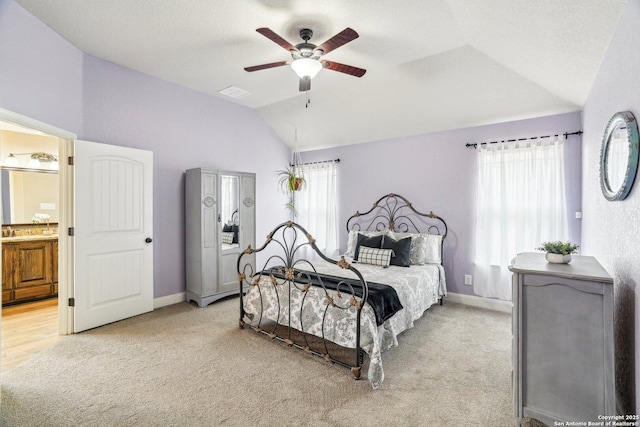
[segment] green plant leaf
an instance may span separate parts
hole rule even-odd
[[[541,246],[535,249],[545,252],[566,255],[573,254],[577,252],[579,245],[569,242],[555,241],[550,242],[544,242]]]

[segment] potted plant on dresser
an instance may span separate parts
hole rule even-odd
[[[571,262],[571,254],[577,253],[579,245],[569,242],[553,241],[551,242],[545,242],[539,247],[536,249],[547,253],[546,254],[545,259],[550,263],[565,264]]]

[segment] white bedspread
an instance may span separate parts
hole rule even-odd
[[[412,327],[417,319],[442,296],[446,295],[446,288],[444,270],[441,265],[435,264],[383,268],[378,266],[356,263],[352,265],[363,275],[365,281],[387,284],[395,289],[403,308],[380,326],[377,326],[374,312],[368,304],[363,307],[361,315],[361,347],[369,356],[370,361],[368,373],[368,379],[374,389],[379,387],[384,380],[381,353],[391,347],[398,345],[397,336],[403,331]],[[288,310],[290,297],[292,310],[291,321],[295,328],[317,336],[322,337],[322,320],[327,302],[324,290],[314,287],[306,293],[293,287],[289,298],[286,286],[277,286],[277,295],[269,279],[265,276],[257,287],[252,285],[243,300],[245,312],[255,315],[252,322],[257,322],[261,307],[261,292],[264,305],[263,318],[286,325],[288,321]],[[355,309],[348,304],[348,297],[343,294],[341,299],[331,290],[337,306],[351,308],[345,309],[330,307],[325,318],[324,335],[326,339],[348,348],[355,348]],[[356,278],[352,272],[323,261],[317,261],[313,264],[319,273]],[[299,269],[307,269],[300,265]]]

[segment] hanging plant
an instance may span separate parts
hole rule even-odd
[[[305,183],[306,182],[303,173],[299,169],[294,166],[290,166],[284,169],[276,171],[276,176],[280,177],[278,178],[278,184],[282,192],[286,194],[290,193],[290,192],[302,190]]]
[[[306,180],[301,165],[302,163],[300,154],[297,150],[297,130],[296,128],[295,139],[296,146],[293,151],[291,164],[284,169],[276,171],[276,175],[278,178],[278,185],[281,191],[288,196],[288,201],[285,205],[286,208],[290,210],[294,218],[297,214],[295,206],[295,201],[294,192],[303,190],[305,186]]]
[[[306,181],[301,171],[297,171],[293,165],[282,170],[277,170],[275,175],[279,177],[278,184],[281,191],[288,196],[288,200],[285,206],[292,214],[294,218],[298,215],[295,206],[294,192],[302,190]]]

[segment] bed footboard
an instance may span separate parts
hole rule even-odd
[[[248,247],[238,258],[237,267],[240,290],[240,328],[249,328],[272,339],[325,360],[348,368],[356,379],[360,378],[365,354],[361,346],[361,314],[369,292],[368,286],[361,273],[342,258],[338,260],[329,258],[319,251],[312,236],[299,224],[289,221],[277,226],[268,236],[262,247],[255,249]],[[310,258],[318,258],[339,266],[345,273],[346,278],[319,274]],[[267,261],[254,272],[247,255],[261,252],[265,253]]]

